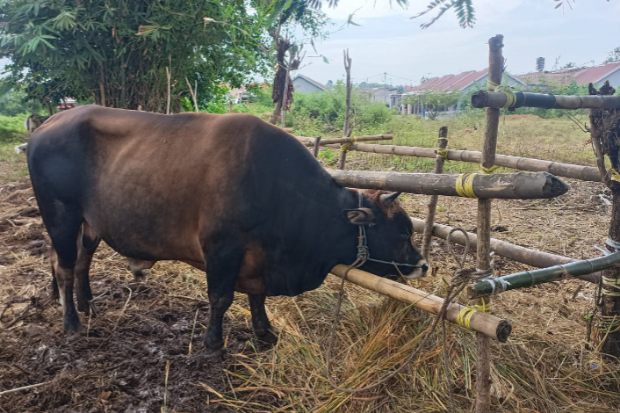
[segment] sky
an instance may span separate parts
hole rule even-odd
[[[331,63],[326,64],[310,50],[299,73],[303,74],[323,83],[344,78],[342,50],[348,48],[352,61],[352,77],[355,84],[363,81],[382,82],[386,71],[387,84],[419,84],[422,77],[434,77],[469,70],[480,70],[488,66],[488,39],[497,34],[504,34],[504,56],[507,60],[507,70],[514,75],[535,71],[536,57],[546,57],[546,70],[551,70],[559,57],[559,67],[570,62],[586,66],[601,64],[609,52],[620,45],[620,0],[576,0],[571,9],[554,9],[556,2],[552,0],[474,0],[477,21],[473,28],[461,29],[453,12],[448,12],[437,22],[428,29],[420,29],[420,23],[427,21],[427,16],[412,21],[410,17],[423,10],[431,0],[410,0],[409,8],[404,10],[394,2],[391,8],[389,0],[341,0],[336,9],[323,8],[334,24],[334,28],[341,27],[351,13],[356,13],[352,20],[361,26],[350,26],[316,45],[318,53],[327,57]]]
[[[453,12],[448,12],[430,28],[422,30],[419,26],[429,18],[409,19],[427,6],[430,0],[409,0],[410,6],[406,11],[395,3],[390,7],[390,0],[340,0],[336,9],[327,8],[325,0],[324,10],[332,20],[332,30],[342,27],[350,14],[356,13],[352,20],[361,26],[349,26],[327,39],[316,43],[317,52],[331,60],[328,65],[310,49],[299,72],[322,83],[344,78],[342,50],[348,47],[352,60],[352,77],[355,84],[363,81],[382,82],[387,71],[386,82],[394,84],[417,85],[422,77],[434,77],[469,70],[481,70],[487,66],[488,52],[487,40],[497,34],[504,34],[504,55],[507,59],[507,70],[514,75],[534,71],[536,57],[546,57],[546,70],[552,70],[558,57],[560,67],[569,62],[584,65],[601,64],[613,48],[620,46],[620,0],[575,0],[571,9],[555,9],[556,2],[552,0],[474,0],[477,20],[473,28],[461,29]]]

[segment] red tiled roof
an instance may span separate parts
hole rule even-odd
[[[518,76],[530,84],[536,84],[541,79],[552,81],[564,85],[569,85],[573,80],[579,85],[585,85],[598,82],[607,76],[620,69],[620,61],[599,66],[564,69],[553,71],[533,72]]]
[[[488,69],[484,69],[479,71],[468,71],[453,75],[447,75],[440,77],[428,79],[428,80],[421,84],[408,89],[415,92],[432,91],[442,91],[446,92],[451,91],[459,91],[469,86],[477,81],[488,73]]]
[[[598,82],[610,74],[614,72],[620,68],[620,62],[616,62],[600,66],[592,67],[588,68],[581,73],[579,73],[575,78],[576,84],[585,84]]]

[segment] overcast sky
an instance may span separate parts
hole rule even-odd
[[[473,28],[461,29],[453,12],[449,12],[430,28],[422,30],[419,26],[426,18],[411,20],[411,16],[424,9],[431,0],[410,0],[409,9],[405,10],[396,5],[391,8],[389,0],[367,0],[340,0],[337,9],[323,9],[339,28],[350,14],[361,7],[352,20],[362,27],[351,26],[316,45],[319,53],[331,59],[330,64],[324,64],[321,58],[306,58],[305,63],[312,63],[298,71],[322,83],[344,77],[342,50],[348,47],[353,60],[352,75],[355,82],[368,81],[380,82],[384,76],[374,76],[387,71],[387,81],[396,84],[417,84],[423,76],[432,77],[468,70],[479,70],[487,67],[488,39],[496,34],[504,34],[504,55],[507,59],[507,70],[515,75],[535,71],[535,59],[540,56],[546,57],[546,69],[552,69],[557,57],[561,66],[569,62],[584,65],[600,64],[611,50],[620,45],[620,0],[577,0],[572,10],[553,9],[556,4],[553,0],[475,0],[477,22]]]

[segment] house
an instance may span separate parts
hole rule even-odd
[[[518,77],[526,82],[530,88],[553,83],[565,86],[569,85],[574,81],[579,85],[587,85],[592,82],[596,88],[600,88],[607,80],[615,88],[620,88],[620,62],[616,62],[590,67],[569,68],[552,71],[545,71],[544,68],[544,58],[538,71],[521,75]]]
[[[470,92],[486,88],[486,83],[488,79],[488,68],[478,71],[469,71],[463,72],[453,75],[452,74],[439,77],[431,78],[427,80],[419,85],[412,87],[406,87],[406,91],[412,94],[416,94],[428,92],[458,92],[462,94],[466,94]],[[524,87],[525,83],[520,79],[505,72],[502,84],[514,87]]]
[[[400,105],[400,112],[406,114],[417,114],[421,116],[426,116],[429,106],[424,95],[428,93],[457,93],[460,95],[466,95],[474,91],[482,89],[486,89],[488,77],[488,68],[478,71],[467,71],[456,74],[451,74],[428,79],[419,85],[411,87],[405,87],[405,95],[418,95],[418,100],[413,97],[409,97],[408,101],[414,101],[414,103],[406,105]],[[502,80],[502,84],[521,89],[527,85],[520,79],[506,72]],[[452,113],[460,110],[460,100],[457,105],[441,109],[441,113]]]
[[[306,93],[322,92],[328,89],[324,85],[304,75],[298,74],[292,79],[295,92]]]
[[[366,94],[372,102],[378,102],[383,103],[391,108],[392,108],[398,105],[400,101],[398,90],[397,88],[387,87],[377,87],[373,88],[361,88],[359,92]]]

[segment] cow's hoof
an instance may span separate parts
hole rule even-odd
[[[223,347],[215,348],[206,347],[205,350],[205,357],[212,360],[221,360],[223,359],[225,355],[225,351]]]
[[[66,336],[69,337],[73,337],[80,336],[81,332],[83,331],[83,327],[79,321],[75,322],[65,322],[64,325],[64,331]]]
[[[257,337],[259,341],[270,346],[274,346],[278,342],[278,338],[276,334],[275,334],[270,330],[263,334],[257,334]]]

